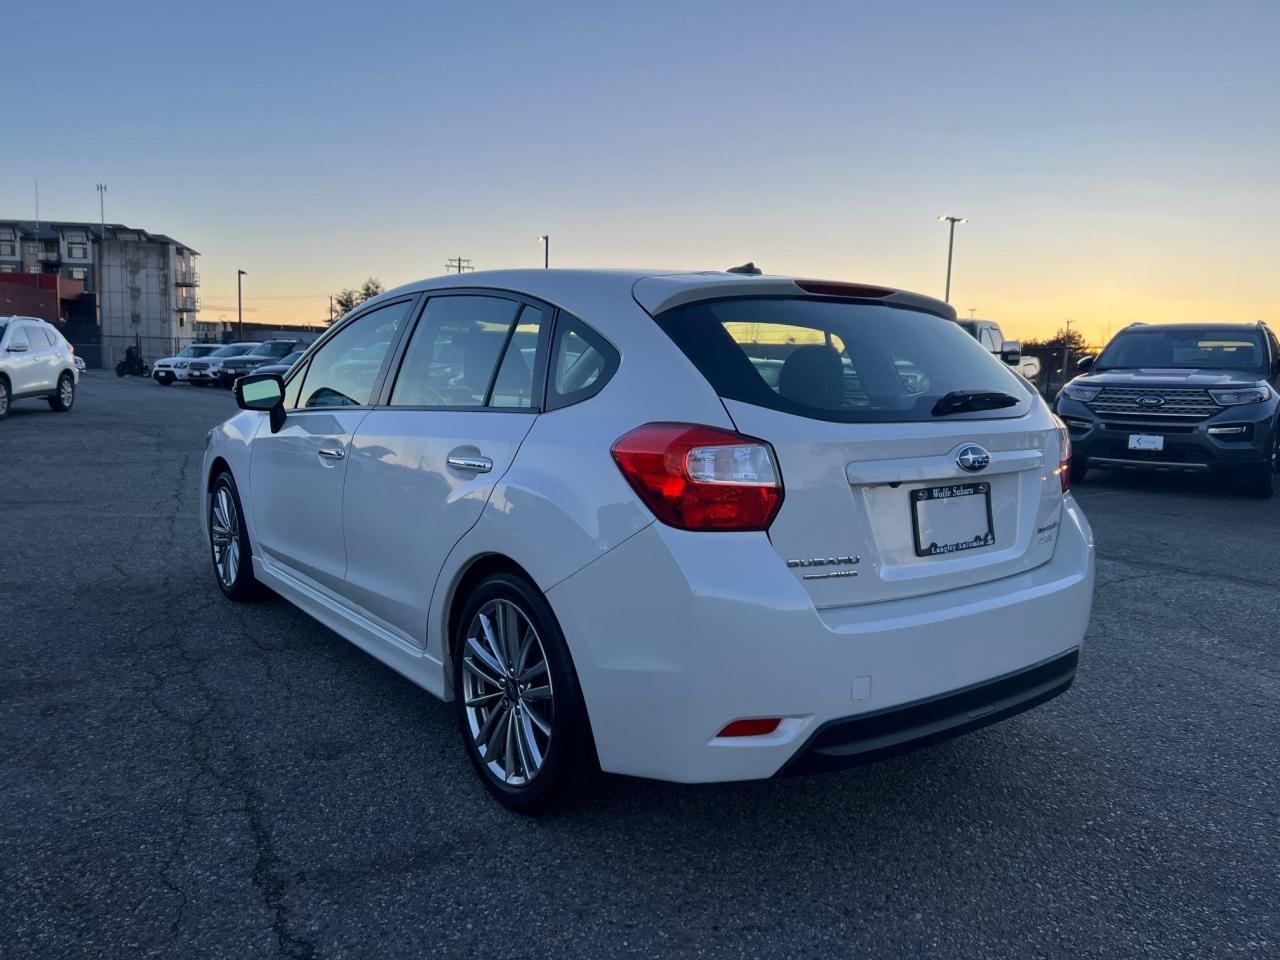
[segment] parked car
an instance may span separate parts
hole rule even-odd
[[[54,326],[38,318],[18,316],[0,317],[0,419],[7,415],[11,401],[32,398],[44,398],[55,412],[68,412],[74,404],[79,375],[71,346]]]
[[[297,339],[278,339],[259,343],[250,350],[223,360],[219,369],[219,384],[226,388],[230,388],[236,378],[252,371],[265,364],[277,362],[290,353],[298,349],[302,342]]]
[[[187,369],[187,381],[193,385],[221,384],[223,378],[222,365],[227,359],[241,356],[259,345],[258,342],[241,342],[220,347],[205,357],[190,360]]]
[[[190,344],[174,356],[156,360],[152,366],[152,377],[164,387],[187,379],[188,366],[191,360],[209,356],[219,349],[218,344]]]
[[[952,308],[932,298],[879,287],[742,275],[535,270],[476,273],[415,283],[370,300],[326,333],[286,375],[246,375],[234,388],[241,412],[210,432],[203,462],[204,530],[218,588],[238,602],[265,585],[435,695],[454,701],[461,740],[482,781],[498,800],[523,812],[546,812],[578,793],[598,770],[683,782],[755,779],[866,762],[1000,721],[1060,694],[1072,684],[1089,613],[1094,570],[1091,528],[1069,492],[1070,441],[1039,394],[957,327]]]
[[[299,348],[281,359],[276,363],[266,364],[257,368],[254,372],[259,373],[270,373],[285,376],[293,365],[299,359],[304,355],[305,349]]]
[[[1020,341],[1006,340],[999,325],[992,321],[977,319],[966,319],[957,321],[962,328],[985,348],[995,355],[1029,381],[1035,382],[1041,371],[1041,364],[1039,358],[1022,355]]]
[[[86,363],[80,355],[73,355],[73,361],[77,371],[81,373],[85,372],[87,368]]]
[[[1115,336],[1099,356],[1084,355],[1076,364],[1082,373],[1063,387],[1055,406],[1070,431],[1075,449],[1073,476],[1080,480],[1090,467],[1123,470],[1148,470],[1184,474],[1215,474],[1234,483],[1242,493],[1261,498],[1273,496],[1280,463],[1280,342],[1266,324],[1214,324],[1131,324]]]

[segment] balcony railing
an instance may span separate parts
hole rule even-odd
[[[40,250],[37,255],[37,259],[42,262],[49,262],[53,263],[60,262],[61,258],[60,252],[56,250]]]
[[[181,296],[174,299],[175,310],[182,312],[194,312],[199,310],[199,298],[195,296]]]
[[[175,284],[181,287],[194,287],[200,285],[200,273],[193,271],[176,273]]]

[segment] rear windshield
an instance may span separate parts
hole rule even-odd
[[[1133,330],[1118,334],[1101,354],[1095,364],[1094,370],[1149,368],[1196,369],[1222,369],[1262,372],[1266,366],[1266,351],[1260,335],[1252,331],[1216,331],[1210,328],[1191,328],[1183,330]]]
[[[1012,399],[1007,407],[958,412],[948,418],[1006,418],[1024,415],[1031,408],[1031,389],[953,321],[917,311],[886,306],[816,299],[759,297],[696,302],[667,311],[654,318],[722,397],[817,419],[847,422],[929,421],[942,398],[957,392],[1006,394]]]

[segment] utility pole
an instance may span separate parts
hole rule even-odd
[[[107,188],[105,183],[100,182],[95,185],[100,201],[100,236],[98,241],[97,260],[95,278],[95,298],[97,313],[97,325],[101,331],[103,320],[103,289],[103,260],[105,248],[105,195]]]
[[[244,338],[243,329],[242,277],[248,274],[242,269],[237,269],[237,275],[238,315],[238,338],[242,343]]]
[[[949,299],[951,282],[955,227],[957,223],[964,223],[968,222],[966,218],[947,215],[936,218],[941,222],[947,222],[949,226],[949,236],[945,291],[944,300],[949,303]]]
[[[549,234],[541,234],[538,239],[542,243],[544,250],[544,269],[549,269]]]
[[[470,259],[459,256],[446,261],[446,270],[459,274],[474,270]]]
[[[976,308],[968,308],[969,314],[970,319],[973,320],[976,312]]]
[[[1071,353],[1071,341],[1070,339],[1071,327],[1073,320],[1068,317],[1065,321],[1064,351],[1063,368],[1064,377],[1067,374],[1070,363]]]
[[[329,297],[329,317],[328,322],[329,326],[332,326],[334,319],[334,305],[332,293]]]

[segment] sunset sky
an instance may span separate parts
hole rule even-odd
[[[752,259],[766,271],[882,283],[943,295],[947,212],[971,218],[958,228],[952,302],[1022,337],[1049,335],[1068,317],[1095,342],[1131,320],[1280,319],[1274,279],[1280,252],[1280,58],[1280,4],[1165,4],[828,3],[239,3],[214,4],[26,3],[4,13],[9,80],[0,87],[0,218],[34,216],[33,181],[39,178],[43,219],[98,219],[96,181],[108,183],[106,219],[169,234],[201,251],[203,320],[235,316],[235,269],[246,269],[246,319],[295,323],[325,318],[329,293],[373,275],[389,286],[443,272],[446,259],[461,254],[481,269],[541,265],[540,233],[550,233],[552,266],[718,268]]]

